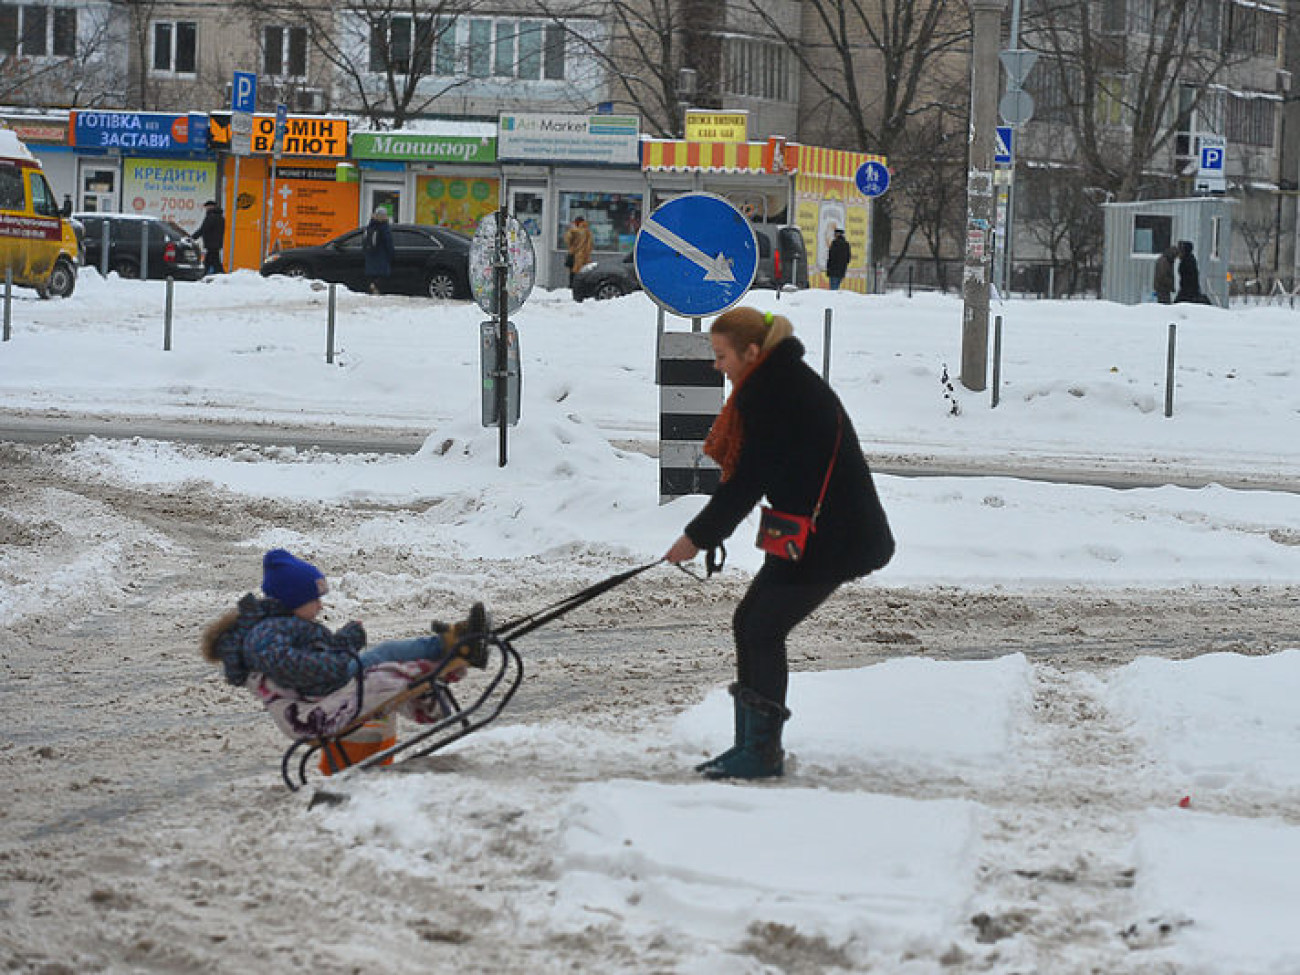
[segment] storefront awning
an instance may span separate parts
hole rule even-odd
[[[794,145],[786,152],[793,153],[795,166],[801,174],[808,176],[821,176],[845,179],[853,179],[860,166],[865,162],[872,161],[888,165],[885,156],[868,153],[802,145]]]
[[[771,174],[780,175],[792,172],[794,167],[788,166],[792,148],[785,145],[784,140],[770,140],[766,142],[689,142],[682,140],[641,140],[642,170],[649,172],[693,172]]]

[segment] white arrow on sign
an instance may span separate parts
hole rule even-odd
[[[697,247],[654,220],[650,220],[643,225],[643,230],[667,246],[705,270],[705,281],[735,282],[731,261],[720,251],[715,258],[711,258]]]

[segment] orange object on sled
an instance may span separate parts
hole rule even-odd
[[[344,738],[327,741],[320,750],[319,768],[322,774],[329,776],[361,761],[396,744],[396,714],[365,722],[361,727]],[[387,765],[392,763],[391,757],[380,764]]]

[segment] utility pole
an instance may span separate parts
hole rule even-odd
[[[966,250],[963,275],[962,384],[971,391],[983,391],[987,384],[988,350],[988,326],[992,253],[989,244],[995,218],[993,167],[998,95],[1001,16],[1007,0],[972,0],[973,30],[971,73],[971,103],[967,192]]]

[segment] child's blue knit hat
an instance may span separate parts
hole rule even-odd
[[[274,549],[267,552],[263,559],[263,579],[261,588],[266,595],[279,601],[288,609],[292,610],[319,598],[329,590],[322,572],[314,566],[295,557],[285,549]]]

